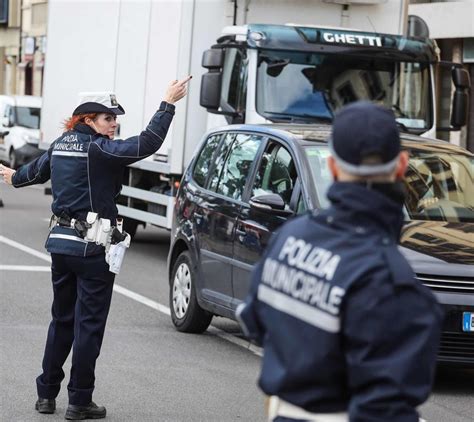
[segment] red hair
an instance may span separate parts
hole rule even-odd
[[[90,118],[91,120],[95,120],[100,113],[89,113],[87,114],[82,114],[74,115],[64,121],[63,124],[65,131],[73,130],[76,125],[80,123],[84,123],[85,125],[85,120],[86,118]]]

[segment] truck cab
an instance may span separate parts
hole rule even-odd
[[[200,104],[215,116],[209,119],[209,127],[232,123],[313,123],[330,122],[334,114],[347,103],[359,100],[376,102],[393,110],[402,131],[429,137],[436,137],[435,78],[436,66],[440,66],[436,44],[431,39],[326,27],[303,26],[291,24],[284,25],[250,24],[241,26],[227,27],[215,45],[203,53],[202,66],[209,71],[202,76]],[[467,91],[470,85],[468,72],[453,63],[444,63],[451,68],[454,91],[450,130],[457,130],[466,123],[468,106]]]

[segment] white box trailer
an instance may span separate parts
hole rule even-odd
[[[199,81],[206,70],[201,65],[204,51],[214,45],[221,34],[235,34],[241,32],[240,38],[245,38],[246,23],[277,24],[293,23],[301,26],[350,27],[369,33],[403,34],[406,30],[408,0],[300,0],[296,1],[272,0],[61,0],[50,0],[48,4],[48,49],[44,72],[43,107],[41,128],[44,148],[61,134],[61,121],[69,117],[76,105],[78,92],[87,91],[114,91],[127,114],[120,117],[120,139],[135,135],[144,128],[159,104],[169,81],[190,74],[194,76],[187,97],[178,103],[175,118],[164,144],[155,155],[132,165],[128,170],[119,202],[119,213],[126,218],[126,230],[133,234],[138,223],[149,223],[170,229],[176,187],[185,167],[189,162],[202,135],[213,121],[219,124],[224,121],[221,115],[210,114],[200,104],[202,97]],[[255,101],[255,89],[248,88],[247,103],[251,108]],[[249,75],[249,81],[255,84],[255,70],[255,65]]]

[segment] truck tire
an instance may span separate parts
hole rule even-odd
[[[199,306],[196,296],[196,288],[195,284],[196,276],[196,270],[192,263],[189,252],[183,251],[178,257],[173,267],[171,275],[170,284],[169,303],[172,321],[177,330],[181,332],[192,333],[202,333],[207,329],[211,322],[213,315]]]

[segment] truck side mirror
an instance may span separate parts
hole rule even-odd
[[[224,51],[221,49],[209,49],[204,52],[202,58],[202,66],[208,70],[208,73],[204,74],[201,80],[200,101],[200,105],[210,111],[217,111],[220,105],[220,101],[222,77],[222,68],[224,61]]]
[[[452,105],[451,119],[450,123],[453,128],[459,128],[465,125],[468,119],[469,103],[469,97],[468,92],[470,88],[470,78],[469,74],[465,69],[458,67],[452,67],[452,78],[455,89]]]
[[[201,82],[200,97],[200,105],[205,108],[209,110],[218,110],[220,105],[221,84],[222,80],[222,76],[221,72],[208,72],[202,76]]]
[[[212,70],[218,69],[223,67],[224,59],[224,53],[223,49],[218,49],[214,48],[216,49],[211,49],[204,51],[202,58],[202,67]]]

